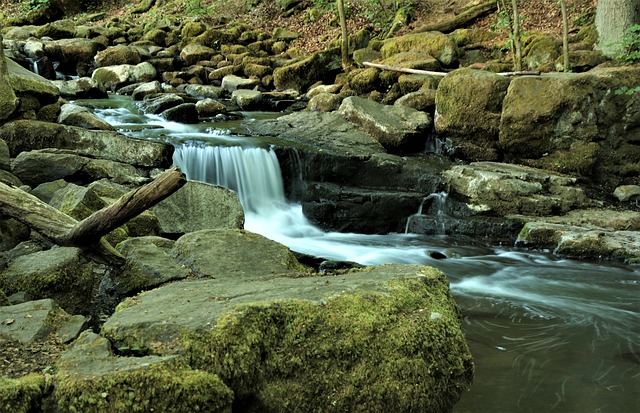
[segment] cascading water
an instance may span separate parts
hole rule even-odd
[[[449,193],[443,192],[439,192],[437,193],[432,193],[423,199],[420,205],[417,213],[412,215],[407,218],[407,222],[405,226],[405,234],[409,234],[412,220],[423,215],[423,209],[428,200],[432,202],[432,206],[435,231],[435,235],[446,235],[446,225],[444,219],[446,215],[445,210],[446,200]]]
[[[431,237],[409,234],[370,235],[326,233],[311,225],[303,216],[301,206],[288,203],[284,196],[278,162],[272,150],[252,146],[249,139],[210,130],[211,126],[201,127],[178,125],[137,113],[128,100],[123,100],[128,109],[103,109],[96,111],[125,130],[143,130],[136,136],[158,138],[158,129],[128,128],[127,124],[152,122],[165,128],[162,136],[169,136],[176,144],[175,161],[190,178],[230,187],[238,192],[246,213],[246,228],[282,243],[297,251],[329,259],[359,262],[363,264],[408,263],[431,265],[444,270],[451,282],[451,289],[464,314],[463,324],[476,364],[476,377],[473,387],[456,406],[454,412],[493,413],[497,412],[636,413],[640,396],[640,276],[637,270],[629,267],[565,260],[548,255],[508,249],[495,249],[464,244],[455,238],[444,236]],[[444,211],[445,194],[432,194],[424,199],[434,203],[429,209],[438,220],[438,211]],[[434,260],[429,253],[434,250],[442,253],[448,259]],[[189,139],[208,143],[184,143]],[[212,146],[210,142],[221,142],[223,146]]]

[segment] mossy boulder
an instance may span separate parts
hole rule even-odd
[[[98,52],[106,48],[104,45],[95,39],[74,38],[64,39],[44,43],[45,54],[53,61],[61,62],[58,69],[66,74],[86,76],[90,73],[90,69],[95,65],[95,57]]]
[[[186,357],[192,368],[218,376],[233,392],[235,405],[248,412],[426,411],[433,412],[449,412],[473,377],[472,359],[460,328],[460,314],[449,292],[448,281],[441,271],[422,266],[387,265],[328,277],[259,277],[238,282],[237,277],[220,271],[216,279],[179,282],[144,293],[122,304],[104,326],[102,334],[118,346],[139,348],[161,356],[175,354]]]
[[[146,356],[142,357],[118,357],[113,354],[109,342],[93,333],[85,332],[76,342],[73,348],[63,355],[58,364],[58,371],[53,380],[54,389],[53,398],[59,411],[80,412],[97,411],[115,413],[156,411],[179,413],[191,411],[205,411],[213,413],[230,413],[234,394],[215,374],[191,369],[184,362],[173,357]]]
[[[318,52],[307,58],[297,62],[281,67],[275,69],[273,73],[275,87],[280,90],[291,89],[300,91],[304,90],[317,81],[333,77],[341,70],[340,48],[333,48]]]
[[[432,71],[441,71],[442,69],[440,62],[429,54],[422,51],[412,51],[400,52],[382,60],[380,63],[386,65],[412,69]]]
[[[52,298],[67,312],[73,314],[91,314],[91,298],[99,280],[94,272],[94,264],[86,262],[83,257],[80,249],[69,247],[60,247],[17,257],[4,271],[0,272],[0,288],[9,294],[20,292],[25,292],[35,299]]]
[[[0,121],[7,119],[15,110],[17,108],[18,102],[13,89],[7,78],[7,65],[5,60],[3,48],[0,51]],[[0,43],[2,43],[2,36],[0,33]]]
[[[451,67],[458,61],[459,51],[457,46],[450,37],[439,32],[426,32],[422,33],[417,33],[396,37],[386,40],[380,50],[383,58],[386,59],[397,53],[413,51],[425,53],[436,58],[444,67]]]
[[[205,61],[209,59],[216,54],[216,51],[210,47],[194,43],[186,46],[180,51],[180,58],[184,61],[185,65],[193,65],[200,61]]]
[[[197,21],[186,21],[182,27],[181,32],[181,37],[186,40],[198,36],[203,33],[204,33],[206,29],[206,25],[204,23]]]
[[[560,42],[559,40],[544,34],[534,34],[526,40],[523,52],[523,59],[528,68],[532,70],[550,71],[555,69],[555,62],[560,54]]]
[[[595,69],[583,74],[559,73],[512,79],[503,103],[503,109],[500,125],[499,143],[508,161],[542,166],[567,173],[584,174],[612,191],[619,184],[632,183],[630,177],[639,172],[640,147],[637,143],[640,139],[636,130],[639,123],[640,103],[639,95],[616,92],[637,86],[640,67],[624,67]],[[551,157],[552,161],[543,161],[542,157]],[[592,143],[598,144],[597,151]]]
[[[310,111],[314,111],[329,112],[334,111],[338,109],[343,99],[340,95],[329,93],[318,93],[313,96],[309,101],[307,107]]]
[[[367,68],[363,69],[357,69],[349,73],[349,86],[356,94],[360,95],[364,94],[373,90],[379,89],[378,78],[379,70],[374,68]]]
[[[454,155],[462,159],[475,161],[482,160],[495,160],[499,159],[498,142],[503,99],[506,95],[509,84],[509,79],[490,72],[470,69],[459,69],[445,76],[439,83],[436,95],[436,106],[435,125],[436,131],[452,139],[454,147]]]
[[[95,57],[95,62],[98,67],[121,65],[127,64],[130,65],[136,65],[142,62],[142,58],[138,49],[132,46],[120,45],[109,47],[97,53]]]
[[[13,379],[6,376],[0,376],[0,410],[15,413],[27,413],[36,411],[40,408],[42,400],[49,391],[50,385],[46,380],[44,375],[34,373],[19,378]]]

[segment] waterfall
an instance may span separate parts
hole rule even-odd
[[[254,213],[275,208],[279,208],[286,203],[280,167],[275,153],[271,150],[255,147],[225,146],[209,146],[190,142],[176,147],[174,154],[174,162],[184,172],[188,179],[205,182],[225,187],[235,191],[238,195],[245,211]]]
[[[430,207],[433,212],[433,216],[435,232],[435,235],[446,235],[446,229],[445,220],[446,216],[445,209],[446,201],[448,194],[447,192],[439,192],[430,194],[423,199],[416,213],[408,217],[405,227],[405,234],[409,233],[411,222],[417,218],[424,216],[423,211],[425,205],[427,201],[431,201]]]

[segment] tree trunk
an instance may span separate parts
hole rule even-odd
[[[513,33],[515,50],[514,61],[514,71],[522,71],[522,47],[520,35],[520,20],[517,3],[517,0],[512,0],[513,16]]]
[[[113,264],[123,264],[122,256],[102,238],[103,236],[167,197],[185,184],[186,178],[177,167],[166,171],[150,183],[127,194],[113,204],[98,211],[80,222],[47,204],[30,194],[19,189],[0,182],[0,213],[12,217],[28,226],[43,236],[59,245],[93,249],[107,262]]]
[[[423,26],[414,30],[417,32],[438,31],[446,34],[452,32],[457,29],[465,26],[474,21],[483,15],[496,9],[497,5],[497,0],[489,0],[470,8],[448,20]]]
[[[632,26],[640,23],[640,5],[638,0],[599,0],[597,5],[595,21],[596,28],[598,32],[598,41],[595,48],[603,53],[606,57],[614,57],[618,50],[617,43],[621,42],[625,31]]]
[[[569,59],[568,34],[568,24],[567,9],[566,0],[561,0],[561,6],[563,29],[563,71],[567,72],[571,70]]]
[[[344,0],[337,0],[338,11],[341,30],[341,53],[342,67],[345,72],[349,71],[351,67],[349,56],[348,43],[349,41],[348,36],[348,32],[345,13],[344,6]]]

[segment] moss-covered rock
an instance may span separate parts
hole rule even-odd
[[[113,355],[108,341],[90,332],[85,332],[76,342],[73,348],[62,356],[58,364],[59,370],[55,377],[53,398],[59,411],[76,412],[101,411],[112,413],[160,411],[180,413],[190,411],[205,411],[215,413],[230,413],[233,394],[217,375],[189,368],[184,362],[173,357],[117,357]]]
[[[374,68],[368,68],[364,69],[357,69],[349,73],[349,86],[356,94],[361,95],[374,90],[379,89],[379,85],[377,82],[378,78],[379,70]]]
[[[397,53],[403,52],[416,51],[428,54],[432,56],[440,62],[443,66],[448,67],[453,66],[458,60],[459,51],[456,45],[450,37],[439,32],[425,32],[423,33],[417,33],[396,37],[386,40],[380,50],[382,56],[386,59]]]
[[[275,69],[273,73],[274,79],[274,86],[278,89],[292,89],[301,91],[307,88],[312,84],[319,80],[324,80],[329,77],[335,76],[341,69],[340,51],[339,47],[318,52],[303,60],[281,67]]]
[[[502,103],[509,85],[509,79],[490,72],[467,69],[461,69],[453,72],[444,77],[439,83],[436,96],[436,106],[435,125],[436,131],[452,138],[455,156],[468,160],[495,160],[499,159],[498,146],[499,129],[502,110]]]
[[[158,354],[185,354],[193,368],[217,375],[234,392],[236,405],[249,412],[415,411],[444,412],[450,410],[472,378],[473,368],[470,354],[460,329],[459,312],[450,294],[446,277],[439,271],[429,267],[389,265],[329,277],[261,278],[239,283],[223,275],[216,279],[176,283],[141,295],[122,304],[104,327],[103,334],[120,345],[130,347],[135,345]],[[164,314],[146,310],[162,308]]]
[[[560,54],[560,42],[554,38],[544,34],[536,34],[527,38],[523,52],[523,59],[525,64],[532,70],[550,71],[555,69],[555,62]]]
[[[50,387],[43,375],[37,374],[30,374],[17,379],[12,379],[5,376],[0,376],[0,411],[16,413],[27,413],[36,411],[40,408],[42,400]]]
[[[0,121],[8,118],[16,109],[18,102],[13,89],[7,78],[7,68],[4,53],[4,47],[0,52]],[[0,44],[2,41],[2,35],[0,32]]]
[[[382,60],[380,63],[386,65],[414,69],[432,71],[441,71],[442,69],[439,61],[426,52],[410,50],[412,51],[400,52],[395,54]]]

